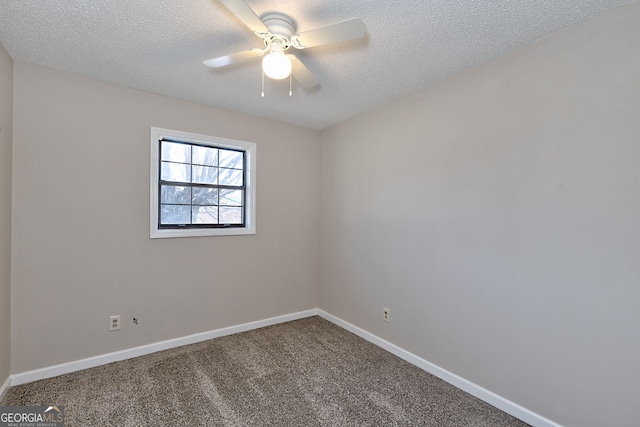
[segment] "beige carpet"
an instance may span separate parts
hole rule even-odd
[[[319,317],[312,317],[179,348],[10,388],[2,405],[65,405],[66,427],[83,426],[315,426],[522,426],[526,424],[485,403]]]

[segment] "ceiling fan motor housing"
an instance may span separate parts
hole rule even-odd
[[[274,42],[278,41],[282,43],[285,50],[291,45],[290,41],[295,32],[295,26],[293,20],[285,15],[276,13],[268,14],[261,18],[262,21],[274,37],[267,37],[264,41],[267,46]]]

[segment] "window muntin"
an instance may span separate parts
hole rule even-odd
[[[158,142],[160,146],[159,171],[159,205],[158,228],[182,228],[203,227],[207,228],[228,227],[244,227],[246,186],[245,181],[245,151],[214,146],[209,146],[174,140],[163,139]]]
[[[158,238],[243,235],[256,234],[256,143],[152,127],[151,131],[150,202],[150,238]]]

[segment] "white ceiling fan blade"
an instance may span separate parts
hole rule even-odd
[[[363,21],[358,18],[353,18],[348,20],[312,30],[306,31],[292,37],[291,41],[293,46],[300,49],[322,45],[361,38],[366,35],[366,27]]]
[[[269,30],[252,9],[247,4],[244,0],[219,0],[223,4],[257,35],[262,38],[265,38],[269,34]]]
[[[243,62],[256,56],[261,56],[263,51],[259,49],[252,49],[245,51],[239,52],[232,54],[210,59],[203,61],[204,65],[214,68],[218,68]]]
[[[292,76],[303,88],[308,89],[317,86],[319,83],[318,79],[313,75],[310,71],[295,55],[290,54],[286,55],[291,59],[292,65]]]

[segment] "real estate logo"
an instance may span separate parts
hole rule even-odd
[[[64,406],[57,405],[55,406],[0,406],[0,427],[64,427]]]

